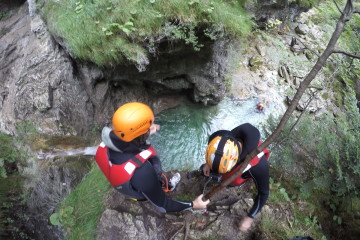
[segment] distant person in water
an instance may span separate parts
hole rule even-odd
[[[136,102],[132,102],[123,105],[117,109],[112,118],[112,129],[105,127],[102,132],[102,142],[98,148],[95,157],[98,165],[113,187],[126,196],[131,199],[139,201],[148,200],[161,212],[177,212],[188,209],[205,209],[210,200],[203,201],[201,195],[191,202],[172,200],[165,195],[162,184],[169,185],[168,190],[172,191],[180,180],[180,174],[176,173],[168,182],[164,180],[160,161],[153,147],[146,141],[150,135],[155,134],[161,127],[154,123],[154,115],[150,107],[142,103]]]
[[[260,134],[259,130],[247,122],[229,131],[225,130],[221,130],[214,133],[209,137],[208,144],[206,151],[206,163],[202,167],[203,174],[206,176],[212,176],[218,180],[221,179],[221,181],[228,179],[232,175],[240,168],[242,163],[247,155],[254,150],[257,146],[261,144],[260,139]],[[253,180],[257,188],[258,192],[253,205],[247,215],[243,218],[238,227],[242,231],[246,231],[251,227],[253,220],[256,215],[262,208],[268,199],[269,193],[269,168],[268,161],[269,153],[267,149],[259,154],[250,162],[251,168],[246,170],[242,175],[229,184],[232,186],[238,186],[251,179]]]

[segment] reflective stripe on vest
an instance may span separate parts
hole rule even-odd
[[[152,146],[142,151],[122,164],[116,165],[118,164],[112,164],[109,159],[108,152],[108,147],[103,143],[101,143],[98,148],[95,157],[95,159],[99,167],[102,171],[108,180],[111,184],[111,185],[115,187],[123,184],[129,181],[133,175],[137,167],[139,167],[152,156],[156,156],[156,152]]]
[[[268,160],[270,156],[270,151],[269,153],[268,149],[264,149],[263,151],[259,153],[256,157],[253,158],[244,170],[243,173],[247,171],[252,167],[256,166],[260,161],[265,154],[266,160]],[[236,185],[234,186],[240,185],[251,179],[252,178],[243,178],[240,176],[237,178],[232,182],[228,185]],[[239,166],[238,166],[230,172],[228,173],[222,174],[222,181],[226,180],[227,179],[235,173],[242,165],[241,163]],[[259,147],[262,143],[263,142],[259,141],[258,145]]]

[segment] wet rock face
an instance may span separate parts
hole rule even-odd
[[[226,41],[219,40],[214,43],[209,41],[204,44],[205,46],[198,52],[194,50],[192,46],[186,45],[180,42],[171,44],[167,42],[160,45],[158,51],[162,53],[150,59],[149,63],[143,71],[139,71],[135,66],[117,66],[113,71],[104,70],[105,78],[110,80],[114,88],[129,85],[137,85],[141,87],[145,87],[151,95],[156,95],[158,96],[177,93],[183,93],[189,96],[193,101],[205,104],[217,104],[223,97],[225,93],[225,87],[223,79],[226,72],[227,62]],[[172,45],[176,44],[176,48]]]
[[[96,66],[73,59],[66,50],[64,43],[59,39],[50,35],[44,22],[37,13],[34,2],[29,0],[29,4],[22,5],[18,12],[10,18],[0,22],[1,31],[0,50],[0,130],[10,133],[14,133],[17,124],[24,121],[31,121],[42,133],[55,134],[78,134],[85,135],[96,125],[103,125],[108,123],[114,110],[123,103],[130,101],[141,101],[147,103],[153,107],[155,112],[163,108],[167,98],[187,95],[191,100],[204,104],[217,104],[223,97],[225,93],[225,84],[223,79],[227,69],[227,62],[226,41],[206,42],[205,47],[196,53],[192,46],[176,43],[176,49],[166,42],[158,46],[162,53],[152,57],[146,66],[140,69],[133,65],[123,65],[108,69],[100,69]]]
[[[87,110],[88,98],[81,82],[73,73],[72,62],[68,56],[52,39],[46,29],[46,27],[39,15],[30,18],[27,4],[23,4],[16,14],[0,23],[0,25],[4,30],[0,39],[0,68],[1,96],[0,101],[0,130],[13,133],[17,124],[24,121],[32,122],[39,129],[45,133],[64,133],[64,126],[74,123],[88,115]]]

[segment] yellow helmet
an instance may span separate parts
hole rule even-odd
[[[132,103],[127,103],[118,108],[114,114],[112,120],[113,130],[116,136],[125,141],[129,142],[138,137],[146,133],[154,121],[154,115],[150,107],[142,103],[136,102],[130,102]]]
[[[228,136],[216,136],[210,141],[206,150],[206,162],[210,167],[213,172],[223,174],[229,172],[236,164],[238,160],[240,152],[240,148],[239,144],[235,138]]]

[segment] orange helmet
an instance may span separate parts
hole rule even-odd
[[[229,172],[236,164],[238,160],[240,152],[240,148],[239,144],[235,138],[228,136],[216,136],[210,141],[206,150],[206,162],[210,167],[213,172],[223,174]]]
[[[114,114],[112,120],[113,130],[116,136],[125,141],[129,142],[138,137],[146,133],[154,121],[154,115],[150,107],[142,103],[136,102],[130,102],[132,103],[127,103],[118,108]]]

